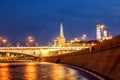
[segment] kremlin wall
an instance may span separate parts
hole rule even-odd
[[[41,62],[45,61],[43,62],[51,62],[56,63],[67,64],[77,66],[81,68],[83,68],[87,70],[102,76],[108,79],[117,80],[119,80],[120,74],[120,35],[118,36],[117,36],[111,39],[107,40],[105,40],[101,42],[94,46],[92,46],[89,48],[85,49],[75,52],[61,55],[57,56],[46,57],[42,57],[40,60]]]

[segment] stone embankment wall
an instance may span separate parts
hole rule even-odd
[[[76,52],[63,55],[48,57],[41,58],[41,61],[45,61],[50,62],[59,63],[68,64],[84,68],[91,71],[101,75],[108,78],[115,80],[119,80],[120,78],[120,35],[110,40],[107,40],[102,42],[98,44],[92,48],[92,52],[90,49],[87,49]]]

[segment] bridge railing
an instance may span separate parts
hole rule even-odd
[[[46,56],[59,55],[69,53],[75,51],[81,50],[85,48],[89,48],[87,47],[80,47],[82,46],[78,47],[54,47],[44,46],[42,47],[0,47],[0,52],[9,52],[18,53],[30,55],[37,56],[41,56],[39,57]]]

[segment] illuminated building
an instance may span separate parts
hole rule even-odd
[[[101,26],[103,25],[98,23],[96,26],[97,28],[96,33],[96,37],[98,41],[101,40]]]
[[[110,34],[109,33],[108,39],[112,39],[114,37]]]
[[[57,47],[70,47],[68,46],[74,47],[78,47],[78,46],[82,48],[80,49],[88,48],[87,44],[88,44],[86,40],[86,36],[88,35],[84,34],[82,36],[80,40],[76,35],[72,40],[68,41],[66,41],[64,36],[63,27],[62,23],[61,22],[60,29],[60,33],[59,38],[58,36],[55,40],[54,38],[54,45],[52,46]]]
[[[86,36],[88,35],[84,34],[83,34],[81,38],[82,41],[86,41]]]
[[[60,46],[61,47],[65,45],[65,38],[64,37],[63,26],[61,22],[60,29],[60,33],[59,37],[57,37],[54,41],[54,46]]]
[[[80,42],[80,40],[76,35],[74,38],[74,42]]]
[[[97,27],[96,30],[96,36],[97,40],[101,42],[101,41],[111,39],[112,37],[112,35],[108,35],[108,32],[105,28],[103,24],[98,23],[96,26]]]
[[[108,38],[107,31],[108,30],[104,29],[103,34],[103,40],[107,40]]]

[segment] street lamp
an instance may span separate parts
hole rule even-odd
[[[0,47],[2,43],[2,37],[0,35]]]
[[[27,39],[28,44],[29,42],[29,46],[32,46],[32,44],[34,41],[33,37],[32,36],[28,36]]]
[[[3,38],[2,41],[3,45],[6,46],[7,40],[8,39]]]

